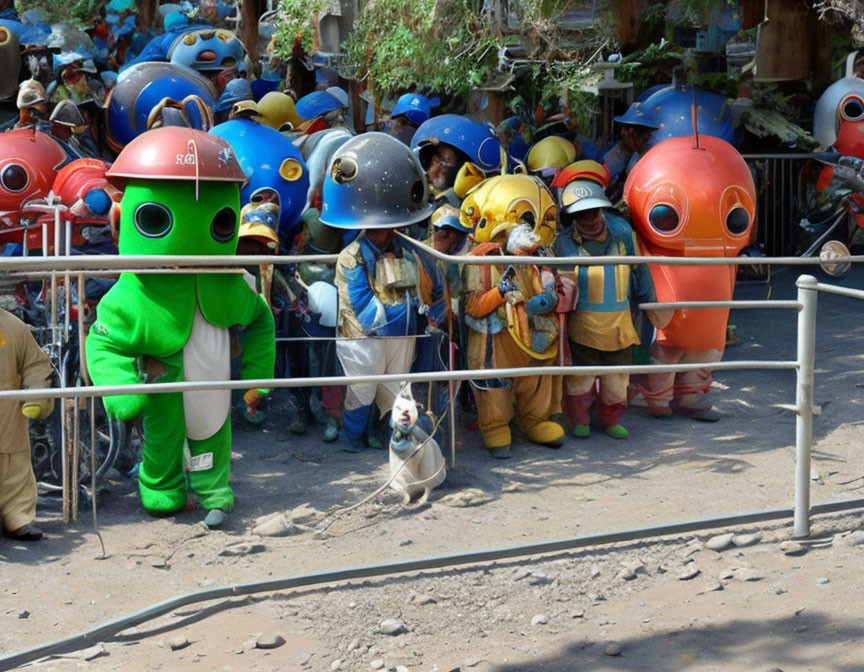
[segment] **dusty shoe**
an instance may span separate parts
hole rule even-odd
[[[494,447],[489,447],[488,450],[491,456],[496,459],[508,459],[511,455],[511,448],[509,444],[504,446]]]
[[[560,447],[563,443],[565,433],[563,428],[558,423],[550,421],[544,421],[536,424],[523,430],[524,436],[529,440],[535,443],[549,447]]]
[[[588,438],[590,434],[590,425],[574,425],[571,431],[574,436],[578,438]]]
[[[42,539],[43,533],[40,529],[31,523],[10,531],[8,530],[4,532],[4,536],[19,541],[38,541]]]
[[[363,452],[366,448],[364,441],[360,438],[349,437],[344,432],[340,434],[341,441],[340,450],[349,453],[358,453]]]
[[[326,427],[324,431],[323,438],[324,442],[331,443],[335,441],[339,436],[339,424],[337,419],[331,416],[329,416],[326,422]]]
[[[224,523],[227,517],[226,513],[220,509],[209,510],[203,521],[206,526],[211,529],[215,529],[221,527]]]
[[[305,407],[302,404],[296,397],[289,397],[287,405],[286,420],[285,428],[290,432],[296,434],[306,434],[308,427],[308,421]]]
[[[717,422],[722,418],[721,414],[712,406],[700,408],[691,408],[678,405],[673,402],[673,408],[674,412],[682,416],[703,422]]]
[[[629,434],[628,430],[620,424],[615,425],[604,428],[605,433],[612,438],[617,439],[621,439],[626,438]]]
[[[656,407],[649,407],[649,413],[651,417],[659,419],[668,418],[672,416],[673,412],[671,408],[667,406],[660,406]]]

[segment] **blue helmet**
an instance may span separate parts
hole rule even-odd
[[[327,113],[345,107],[340,100],[330,93],[323,91],[316,91],[302,97],[296,101],[295,108],[297,114],[305,120],[309,120],[314,119]]]
[[[666,139],[692,135],[691,105],[695,102],[697,110],[697,129],[700,134],[718,137],[734,145],[739,138],[733,123],[732,113],[725,96],[683,85],[674,87],[670,86],[655,92],[642,103],[642,109],[659,127],[652,135],[649,146],[653,146]]]
[[[427,148],[431,149],[438,143],[448,144],[460,151],[483,171],[497,170],[500,166],[501,158],[500,143],[489,128],[482,124],[459,115],[445,114],[426,120],[416,131],[411,141],[411,148],[419,150],[420,160],[424,167],[428,167],[428,160],[431,153]]]
[[[429,119],[431,115],[431,107],[426,97],[420,94],[412,93],[406,93],[399,97],[396,104],[391,113],[391,117],[403,115],[416,125],[419,126]]]
[[[191,31],[184,34],[176,39],[169,49],[168,58],[173,63],[185,66],[200,72],[208,72],[212,73],[236,66],[240,72],[246,72],[246,48],[234,33],[226,30],[209,28]]]
[[[107,140],[112,149],[118,152],[133,139],[149,129],[148,120],[152,111],[167,98],[174,101],[184,101],[190,96],[196,96],[210,112],[215,108],[216,92],[212,84],[202,76],[191,70],[175,64],[160,62],[143,62],[135,65],[120,73],[115,86],[112,90],[107,112]],[[192,126],[206,131],[210,124],[200,118],[198,125]]]
[[[231,146],[249,181],[241,188],[241,203],[245,204],[262,200],[278,201],[280,212],[278,233],[282,240],[290,238],[305,207],[309,185],[309,173],[301,154],[288,137],[268,127],[250,120],[237,118],[216,126],[210,132],[228,142]]]
[[[222,112],[231,108],[237,102],[243,100],[249,100],[253,99],[253,92],[249,81],[244,78],[236,78],[231,80],[227,83],[223,92],[219,97],[216,104],[216,112]]]
[[[647,112],[642,103],[637,101],[631,104],[628,108],[625,114],[614,117],[615,122],[626,125],[636,125],[657,130],[660,126]]]

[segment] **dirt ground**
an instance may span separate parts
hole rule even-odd
[[[75,525],[64,525],[55,509],[39,509],[46,540],[33,546],[0,541],[0,656],[56,640],[178,595],[220,586],[361,566],[793,506],[795,414],[778,406],[795,403],[792,371],[718,372],[712,396],[725,418],[713,425],[677,418],[656,421],[634,406],[623,419],[632,436],[619,442],[597,433],[555,451],[517,442],[510,461],[491,460],[476,433],[460,428],[456,464],[425,506],[403,507],[390,496],[321,522],[314,513],[357,503],[388,479],[387,451],[346,454],[320,440],[322,428],[313,426],[305,437],[285,436],[274,416],[264,432],[236,427],[233,483],[238,503],[224,530],[207,532],[200,526],[200,510],[155,520],[142,511],[131,483],[115,485],[99,501],[100,527],[108,557],[104,559],[86,510]],[[864,669],[864,625],[860,624],[864,537],[859,513],[816,517],[811,538],[791,556],[781,544],[792,537],[789,521],[584,549],[576,552],[360,581],[192,605],[102,641],[85,656],[40,662],[44,670],[362,670],[508,672],[520,670],[775,671]],[[864,328],[860,304],[849,298],[820,295],[818,313],[816,403],[823,407],[814,427],[812,502],[861,497],[864,480],[860,452],[864,412]],[[795,311],[734,311],[741,344],[727,350],[725,360],[795,359]],[[785,269],[766,282],[738,283],[737,299],[794,298],[796,269]],[[295,523],[284,537],[252,534],[260,520],[280,511]],[[864,288],[864,268],[837,283]],[[277,635],[286,642],[274,649],[256,648]]]

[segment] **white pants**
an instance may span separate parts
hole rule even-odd
[[[346,376],[396,374],[409,372],[413,361],[415,350],[415,337],[391,337],[389,338],[366,338],[336,341],[336,351]],[[390,410],[401,386],[398,381],[385,384],[370,383],[364,384],[348,385],[344,406],[347,411],[370,405],[376,401],[381,415]]]

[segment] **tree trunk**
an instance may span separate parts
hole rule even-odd
[[[258,35],[259,19],[260,15],[266,11],[266,0],[243,0],[241,7],[241,17],[240,38],[246,47],[250,59],[253,63],[257,61],[259,54]]]
[[[145,29],[153,26],[156,17],[158,0],[135,0],[136,8],[140,23]]]

